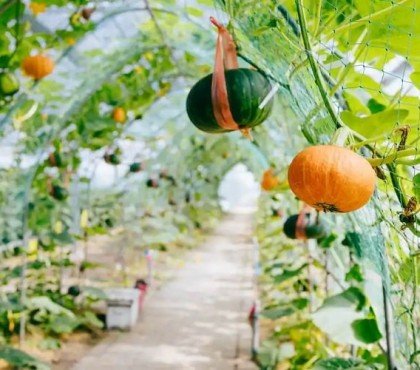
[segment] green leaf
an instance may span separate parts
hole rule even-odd
[[[354,358],[347,359],[335,357],[336,358],[331,358],[319,361],[315,364],[312,370],[360,370],[375,369],[367,365],[362,361],[358,359],[352,359]]]
[[[74,315],[71,311],[60,305],[52,301],[49,297],[45,296],[39,296],[35,297],[32,297],[28,299],[28,305],[27,305],[31,310],[36,309],[45,310],[53,314],[59,315],[61,314],[66,315],[70,317],[74,317]]]
[[[369,109],[372,114],[378,113],[384,111],[386,108],[386,106],[380,103],[374,99],[369,99],[367,105]]]
[[[57,334],[67,333],[71,333],[72,332],[80,325],[80,321],[74,317],[70,317],[66,315],[60,314],[61,315],[51,317],[48,324],[48,329]]]
[[[265,310],[263,310],[260,314],[263,316],[272,320],[275,320],[293,314],[295,311],[295,309],[291,307],[278,307],[280,308],[276,308]]]
[[[338,237],[338,235],[333,233],[332,233],[327,236],[318,240],[318,246],[321,248],[326,249],[331,247],[333,243]]]
[[[345,281],[349,281],[347,282],[353,281],[362,282],[364,279],[359,265],[355,264],[350,269],[346,274],[345,277]]]
[[[410,78],[414,85],[419,89],[420,89],[420,72],[413,72],[412,74],[411,72]]]
[[[343,241],[342,240],[342,245],[349,247],[356,255],[356,256],[360,257],[362,254],[362,237],[359,233],[355,232],[347,232]]]
[[[203,16],[203,12],[199,9],[198,9],[194,7],[188,6],[187,5],[186,10],[188,14],[196,17],[200,17]]]
[[[401,125],[407,117],[410,111],[403,109],[389,109],[364,117],[359,117],[349,111],[343,111],[341,114],[341,118],[345,124],[358,133],[369,139],[381,135],[391,133],[395,128],[397,126]]]
[[[278,275],[274,276],[274,283],[279,284],[294,277],[298,276],[307,265],[306,263],[297,269],[291,270],[284,269],[282,273]]]
[[[382,335],[379,330],[376,319],[369,318],[371,319],[363,319],[357,320],[352,323],[352,327],[356,338],[360,341],[367,344],[374,343],[381,339]]]
[[[314,324],[326,333],[330,338],[338,343],[360,345],[361,341],[356,337],[352,326],[353,322],[364,318],[364,314],[359,310],[365,303],[366,299],[360,289],[353,287],[341,293],[326,299],[323,304],[312,316]]]
[[[417,173],[413,178],[413,191],[414,195],[419,203],[420,201],[420,173]]]
[[[24,352],[9,346],[0,346],[0,359],[4,360],[8,363],[14,368],[19,369],[47,370],[51,369],[48,365],[33,357],[29,355]]]

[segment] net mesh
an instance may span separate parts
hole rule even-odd
[[[385,158],[378,168],[379,186],[371,205],[347,217],[347,230],[359,233],[358,248],[362,259],[380,275],[387,293],[392,299],[398,338],[397,345],[399,354],[412,364],[416,362],[419,312],[416,293],[419,240],[419,223],[416,217],[417,205],[415,177],[418,172],[418,161],[420,118],[419,101],[420,51],[419,47],[420,13],[417,0],[389,1],[366,1],[360,0],[314,1],[302,0],[277,2],[273,1],[231,1],[219,3],[228,14],[232,31],[243,59],[263,71],[277,83],[279,88],[278,98],[281,108],[271,123],[273,129],[287,137],[297,136],[302,132],[309,143],[328,143],[337,127],[346,126],[353,130],[353,148],[362,149],[364,156]],[[290,141],[282,148],[289,160],[301,149],[303,142]]]

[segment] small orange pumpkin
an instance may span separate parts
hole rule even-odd
[[[40,55],[28,56],[23,60],[22,64],[22,68],[25,74],[31,77],[36,80],[42,79],[53,72],[54,68],[54,63],[52,59],[47,56],[39,54]]]
[[[272,190],[279,185],[279,181],[277,177],[274,174],[274,172],[272,168],[268,168],[263,174],[262,180],[261,182],[261,186],[264,190],[268,191]]]
[[[47,7],[47,4],[43,2],[30,2],[29,7],[32,13],[36,16],[45,12]]]
[[[124,109],[120,107],[115,107],[112,113],[112,117],[115,122],[120,123],[124,123],[126,120],[126,113]]]
[[[366,159],[350,150],[342,147],[331,145],[319,145],[306,148],[294,158],[289,168],[288,177],[290,188],[298,198],[318,210],[336,212],[350,212],[359,209],[367,203],[373,194],[376,183],[376,173]]]

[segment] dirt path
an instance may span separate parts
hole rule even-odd
[[[256,369],[255,365],[249,361],[251,337],[250,328],[247,322],[247,314],[253,298],[252,287],[252,249],[251,236],[253,228],[252,217],[247,215],[229,215],[202,246],[187,254],[184,268],[179,270],[176,275],[159,290],[150,294],[145,304],[145,308],[137,325],[131,332],[112,335],[95,347],[73,367],[74,370],[109,369],[130,369],[155,370],[166,369],[189,370],[199,370]]]

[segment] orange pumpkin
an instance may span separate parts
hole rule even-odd
[[[342,147],[331,145],[320,145],[307,148],[300,152],[293,160],[289,168],[288,177],[290,188],[299,199],[319,210],[335,212],[350,212],[359,209],[367,203],[373,194],[376,183],[376,174],[367,160],[350,150]]]
[[[47,4],[43,2],[31,2],[29,5],[29,7],[32,13],[36,16],[45,12],[47,7]]]
[[[54,68],[54,63],[52,59],[47,56],[39,54],[40,55],[28,56],[24,59],[22,64],[22,68],[25,74],[31,77],[36,80],[42,79],[53,72]]]
[[[262,180],[261,182],[261,186],[264,190],[268,191],[272,190],[279,185],[279,181],[277,177],[274,174],[274,172],[272,168],[266,170],[263,174]]]
[[[120,107],[115,107],[112,113],[112,117],[115,122],[120,123],[124,123],[126,120],[126,113],[124,109]]]

